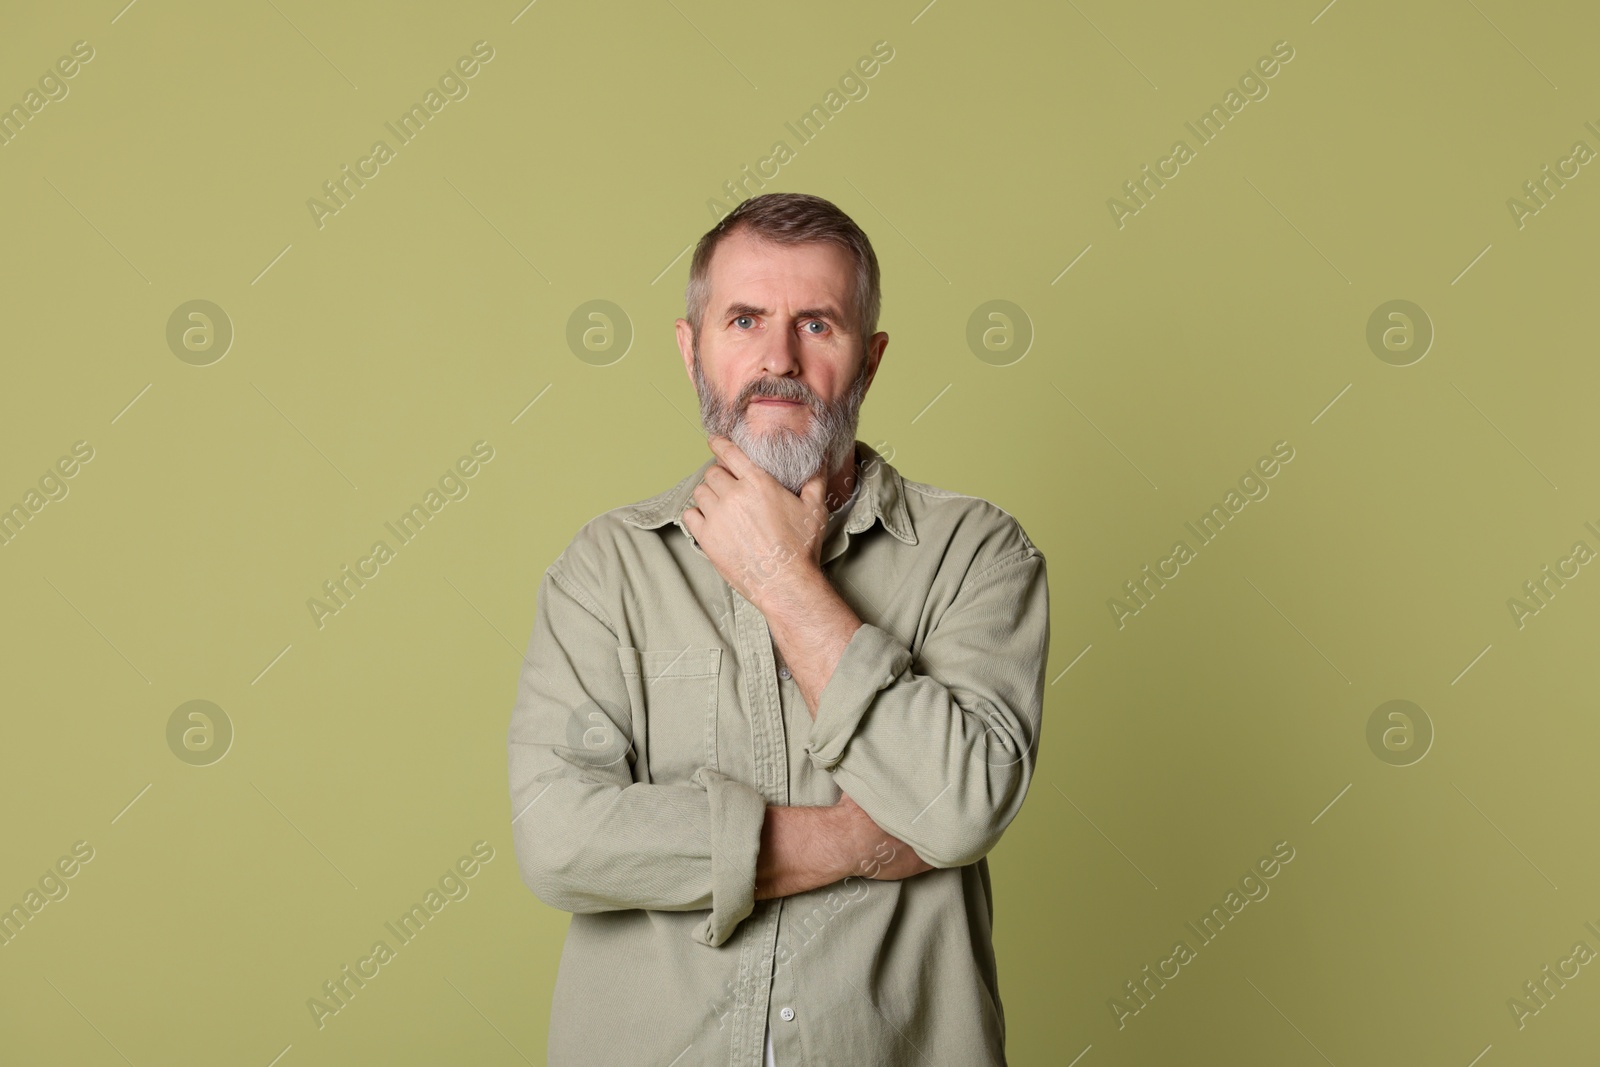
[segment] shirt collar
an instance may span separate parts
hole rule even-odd
[[[917,539],[905,501],[903,480],[898,471],[871,446],[856,440],[857,481],[856,496],[844,530],[852,536],[862,533],[878,520],[893,536],[910,545],[916,545]],[[693,537],[682,521],[682,514],[689,504],[690,493],[701,483],[704,473],[718,461],[713,455],[671,489],[657,496],[622,509],[623,520],[641,529],[656,529],[672,521],[693,544]]]

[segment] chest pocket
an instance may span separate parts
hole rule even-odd
[[[702,765],[718,770],[717,753],[718,695],[722,648],[640,649],[620,645],[618,655],[631,706],[634,740],[644,772],[639,780],[654,783],[685,783]]]

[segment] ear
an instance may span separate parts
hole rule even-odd
[[[693,329],[686,319],[680,318],[675,321],[676,340],[681,353],[686,374],[693,385]]]
[[[869,365],[867,375],[867,387],[869,390],[876,373],[889,340],[889,335],[881,330],[870,338],[866,350],[866,360]]]

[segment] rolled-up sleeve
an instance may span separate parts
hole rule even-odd
[[[914,658],[904,643],[883,628],[864,622],[851,637],[820,697],[805,750],[814,765],[833,774],[838,785],[886,832],[901,839],[935,868],[972,864],[991,850],[1020,808],[1031,780],[1040,730],[1050,627],[1045,556],[1030,544],[968,576]]]
[[[705,922],[695,926],[694,940],[720,947],[754,907],[755,869],[767,801],[756,788],[707,767],[699,770],[689,784],[649,784],[633,781],[634,750],[628,696],[617,653],[619,637],[593,596],[561,570],[561,559],[546,571],[538,590],[533,630],[523,662],[508,735],[508,760],[514,849],[524,884],[545,904],[564,911],[588,913],[627,909],[682,911],[710,909]]]

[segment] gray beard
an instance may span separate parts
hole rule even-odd
[[[821,472],[828,477],[845,462],[853,459],[859,411],[866,389],[866,363],[848,393],[834,404],[820,404],[809,389],[793,379],[771,377],[755,380],[735,402],[725,403],[710,386],[702,374],[697,344],[693,354],[693,376],[700,403],[702,425],[708,436],[719,435],[728,437],[757,465],[797,496],[808,479]],[[748,403],[758,395],[802,402],[810,408],[811,416],[804,431],[798,433],[784,426],[757,433],[747,423]]]

